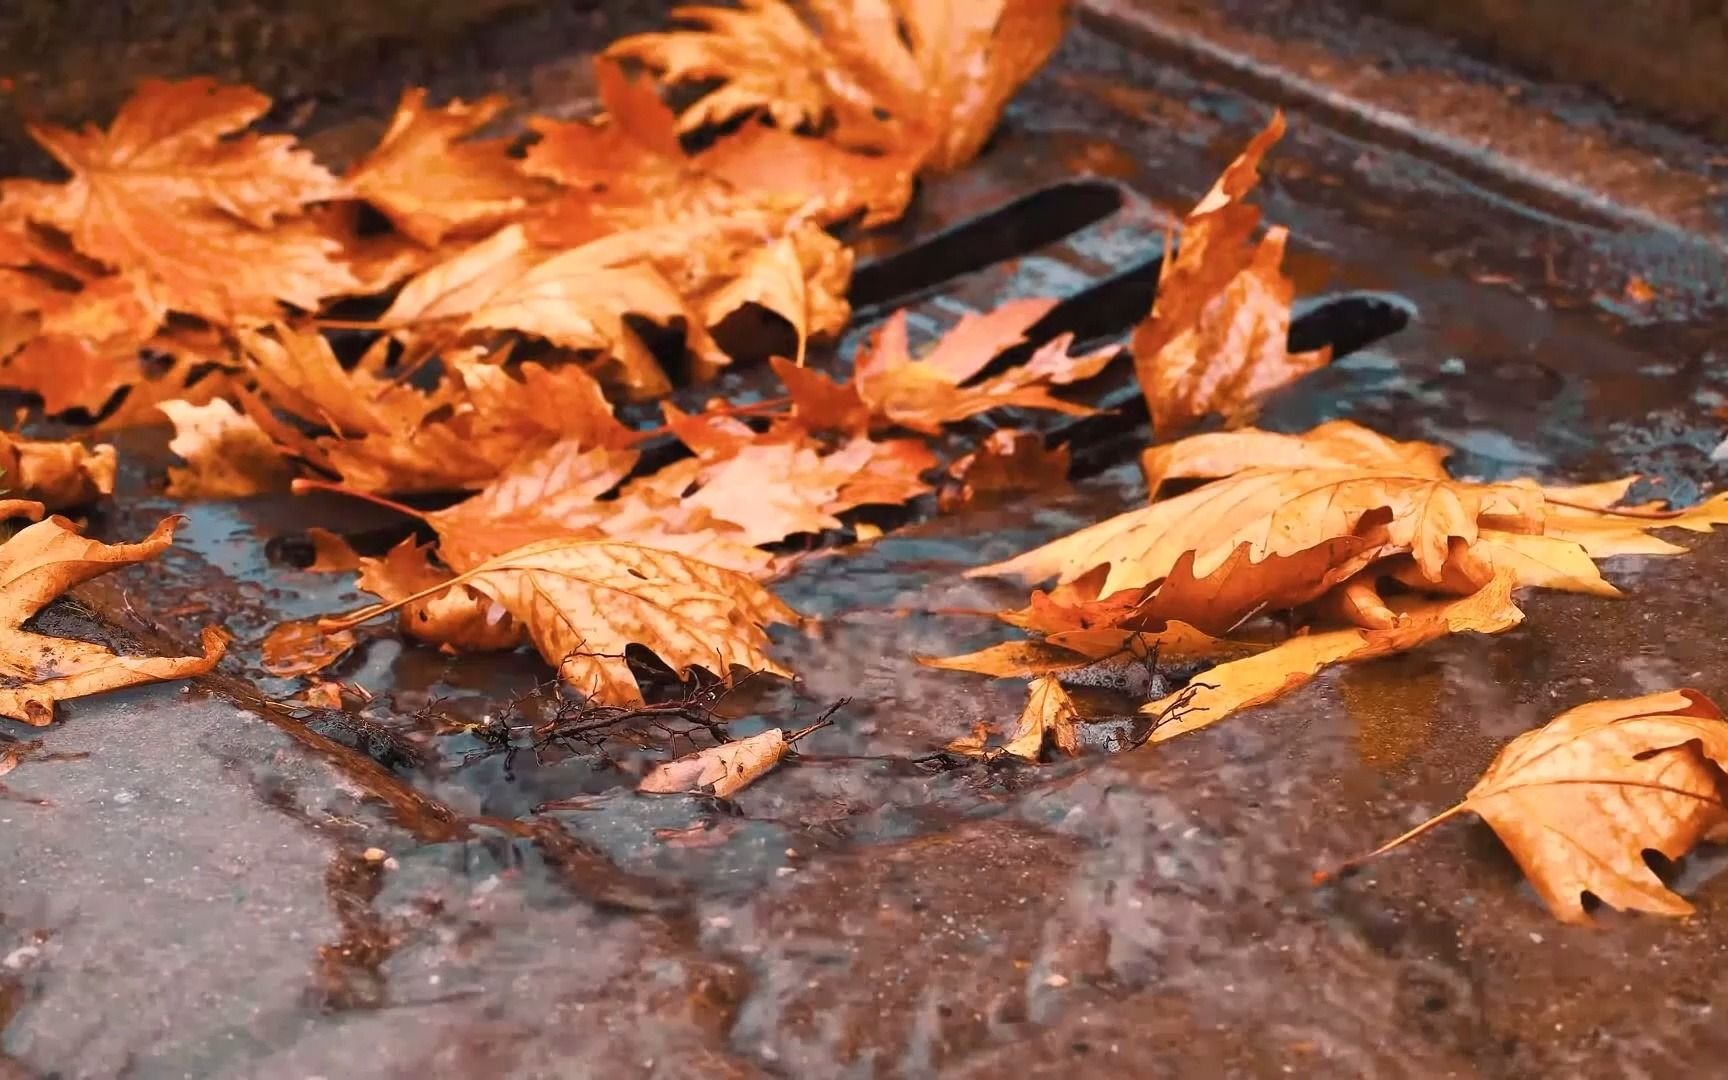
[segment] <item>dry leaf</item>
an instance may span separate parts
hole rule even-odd
[[[86,504],[102,496],[112,494],[117,470],[117,459],[114,447],[104,444],[89,446],[74,441],[28,440],[0,432],[0,482],[10,496],[42,503],[49,510],[61,510]]]
[[[503,224],[552,191],[551,186],[524,175],[509,153],[509,139],[474,139],[469,136],[493,120],[506,104],[502,97],[494,94],[469,105],[457,99],[438,107],[426,105],[426,90],[416,88],[405,91],[388,129],[376,147],[348,173],[347,182],[352,193],[380,209],[399,230],[424,246],[437,246],[453,231],[478,229]]]
[[[1221,478],[1254,468],[1269,467],[1288,469],[1339,467],[1443,479],[1449,478],[1444,466],[1449,449],[1421,441],[1399,442],[1347,420],[1327,421],[1304,433],[1292,435],[1251,428],[1195,435],[1146,449],[1141,462],[1147,478],[1149,502],[1156,501],[1163,484],[1174,479]]]
[[[1540,728],[1522,734],[1503,749],[1462,802],[1363,858],[1381,854],[1461,812],[1477,813],[1494,829],[1554,915],[1566,923],[1589,924],[1581,896],[1587,892],[1617,910],[1631,909],[1676,916],[1693,913],[1692,905],[1668,889],[1646,863],[1644,853],[1652,849],[1677,860],[1703,839],[1721,840],[1728,825],[1728,777],[1728,726],[1713,703],[1695,690],[1676,690],[1628,699],[1595,702],[1567,711]]]
[[[135,341],[148,337],[165,311],[183,312],[217,322],[278,317],[281,302],[312,310],[322,298],[346,291],[356,283],[340,259],[341,245],[304,221],[305,205],[339,195],[343,187],[288,136],[263,136],[244,130],[269,108],[269,98],[249,88],[224,86],[203,78],[174,83],[147,79],[121,108],[107,132],[32,125],[29,132],[73,175],[62,185],[14,179],[3,184],[3,207],[18,217],[65,233],[79,252],[119,271],[136,289],[151,317],[135,330]]]
[[[274,334],[243,332],[240,339],[259,392],[240,395],[247,414],[285,450],[342,476],[346,486],[362,491],[405,492],[483,487],[513,463],[569,438],[590,446],[622,447],[632,434],[616,420],[598,382],[573,364],[551,369],[532,363],[514,365],[514,372],[474,352],[445,356],[446,376],[430,393],[358,369],[344,370],[322,336],[278,328]],[[270,406],[337,433],[312,439],[273,418]]]
[[[196,499],[243,498],[267,492],[286,490],[293,473],[292,464],[282,455],[268,435],[251,418],[237,411],[228,401],[219,399],[200,406],[174,399],[157,405],[177,429],[175,436],[169,443],[169,449],[188,462],[189,468],[169,468],[168,494],[179,498]]]
[[[831,126],[838,143],[895,152],[938,169],[951,169],[971,159],[984,144],[1011,94],[1040,66],[1062,37],[1069,6],[1060,0],[984,0],[960,5],[947,0],[880,0],[845,5],[811,0],[808,24],[782,0],[752,0],[742,9],[686,6],[678,15],[700,28],[639,35],[614,43],[608,54],[642,60],[674,83],[703,83],[713,87],[682,114],[679,130],[692,131],[760,110],[786,131]]]
[[[1265,394],[1328,362],[1330,349],[1292,355],[1287,346],[1293,285],[1280,269],[1287,231],[1274,227],[1256,244],[1250,240],[1259,219],[1258,210],[1242,201],[1255,182],[1261,158],[1285,131],[1281,111],[1238,157],[1185,220],[1178,250],[1166,256],[1152,313],[1134,330],[1131,348],[1157,436],[1168,439],[1208,413],[1218,413],[1234,424],[1250,419]]]
[[[0,715],[41,727],[52,722],[55,702],[157,681],[186,678],[210,672],[225,654],[225,639],[217,628],[206,628],[202,635],[203,656],[175,658],[119,656],[96,644],[37,633],[23,628],[43,608],[73,587],[117,568],[154,559],[170,546],[176,518],[165,519],[143,542],[109,545],[79,536],[63,518],[53,517],[25,528],[0,545],[0,709]]]
[[[1246,543],[1251,563],[1271,555],[1292,556],[1337,538],[1355,536],[1367,516],[1390,514],[1377,545],[1352,555],[1358,569],[1377,558],[1409,552],[1430,581],[1440,581],[1451,554],[1451,537],[1475,541],[1482,520],[1540,532],[1543,505],[1540,491],[1518,485],[1482,485],[1360,470],[1323,469],[1251,470],[1103,522],[1007,561],[969,571],[970,576],[1009,575],[1032,581],[1074,581],[1100,565],[1111,567],[1099,595],[1150,585],[1169,575],[1179,559],[1193,552],[1191,575],[1205,579]]]
[[[772,728],[753,736],[713,746],[657,766],[639,781],[635,790],[652,793],[703,793],[726,799],[766,774],[782,760],[792,745],[781,728]]]

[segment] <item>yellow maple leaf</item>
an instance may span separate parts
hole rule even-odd
[[[1628,699],[1592,702],[1564,712],[1542,727],[1523,734],[1504,747],[1463,801],[1349,865],[1377,856],[1464,812],[1476,813],[1494,829],[1554,915],[1566,923],[1589,924],[1581,896],[1588,892],[1612,907],[1676,916],[1692,914],[1693,906],[1667,888],[1644,859],[1650,849],[1677,860],[1702,839],[1728,839],[1728,804],[1724,800],[1723,768],[1728,768],[1728,724],[1711,700],[1694,690],[1675,690]]]
[[[224,655],[225,639],[219,630],[207,627],[202,636],[203,656],[183,657],[120,656],[97,644],[46,635],[25,629],[25,625],[48,604],[74,586],[122,567],[154,559],[169,547],[177,518],[165,519],[143,542],[108,545],[78,535],[65,519],[55,517],[32,524],[0,544],[0,715],[42,727],[52,722],[55,702],[146,683],[197,676],[211,671]],[[11,501],[5,516],[28,512],[33,516],[42,513],[41,505]]]

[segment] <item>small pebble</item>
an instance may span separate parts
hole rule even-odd
[[[1044,985],[1053,988],[1061,988],[1069,985],[1069,981],[1064,975],[1052,973],[1044,981]]]
[[[373,863],[379,863],[384,861],[388,858],[388,854],[384,849],[373,847],[365,850],[362,857],[367,861]]]

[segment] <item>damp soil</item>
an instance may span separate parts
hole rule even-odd
[[[237,641],[216,677],[72,702],[45,733],[0,721],[0,743],[42,741],[0,787],[0,1077],[935,1076],[1659,1076],[1728,1054],[1718,974],[1728,954],[1728,858],[1707,849],[1662,870],[1699,913],[1679,921],[1601,912],[1594,930],[1556,925],[1484,825],[1458,822],[1344,880],[1316,889],[1310,876],[1454,802],[1507,739],[1582,701],[1687,685],[1728,700],[1728,537],[1685,537],[1690,556],[1609,563],[1625,601],[1535,593],[1520,628],[1326,673],[1296,694],[1153,749],[1104,753],[1122,726],[1101,725],[1096,752],[1058,765],[936,767],[922,758],[979,722],[1002,723],[1019,709],[1021,687],[920,667],[916,657],[972,650],[1010,635],[985,615],[1022,597],[962,573],[1132,506],[1145,495],[1132,460],[1148,436],[1129,373],[1119,364],[1086,393],[1117,411],[1105,419],[1007,418],[1076,447],[1072,490],[944,514],[916,505],[874,544],[826,535],[777,590],[812,626],[775,637],[797,684],[754,680],[720,704],[734,734],[805,722],[848,699],[787,765],[731,800],[634,794],[634,773],[701,732],[510,753],[489,731],[543,721],[555,705],[536,656],[446,657],[380,631],[335,672],[374,697],[335,709],[288,706],[304,685],[259,670],[257,644],[276,621],[356,606],[353,577],[298,570],[313,525],[378,551],[411,531],[402,518],[329,495],[178,505],[159,494],[168,458],[160,431],[127,435],[122,495],[91,520],[97,535],[132,538],[170,511],[188,515],[169,557],[98,581],[44,616],[46,628],[130,648],[184,648],[206,622],[224,622]],[[1288,226],[1301,306],[1292,342],[1335,347],[1336,363],[1269,402],[1265,425],[1292,431],[1335,416],[1451,445],[1461,475],[1584,482],[1640,471],[1651,491],[1686,503],[1721,487],[1728,380],[1728,265],[1721,237],[1570,216],[1298,112],[1263,188],[1267,218]],[[906,222],[865,240],[855,328],[822,362],[841,366],[873,321],[902,304],[925,339],[975,310],[1021,295],[1065,298],[1037,334],[1114,340],[1150,304],[1167,229],[1268,114],[1268,101],[1154,58],[1094,18],[1072,35],[976,166],[926,185]],[[566,82],[515,77],[546,108],[580,109]],[[761,365],[741,365],[718,389],[740,395],[771,392]],[[1642,305],[1622,298],[1633,274],[1658,293]]]

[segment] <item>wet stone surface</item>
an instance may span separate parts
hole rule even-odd
[[[101,537],[137,537],[168,511],[189,514],[165,573],[137,568],[94,583],[48,627],[179,649],[219,618],[237,640],[217,679],[71,703],[46,733],[0,722],[0,737],[44,741],[0,789],[0,1077],[932,1076],[1663,1076],[1728,1053],[1716,990],[1728,943],[1726,856],[1706,849],[1671,869],[1674,886],[1700,909],[1683,922],[1603,913],[1594,931],[1556,925],[1485,826],[1458,821],[1343,881],[1315,889],[1310,876],[1454,802],[1507,739],[1580,702],[1686,685],[1728,699],[1728,537],[1683,537],[1691,556],[1608,564],[1627,600],[1531,594],[1522,627],[1325,674],[1298,694],[1150,750],[1041,767],[933,769],[917,760],[980,721],[1003,722],[1021,705],[1020,687],[919,667],[915,657],[968,651],[1010,635],[987,615],[1024,594],[962,573],[1116,512],[1144,497],[1132,458],[1147,436],[1129,412],[1107,424],[1012,418],[1073,442],[1087,477],[1070,492],[933,518],[927,505],[869,546],[834,537],[775,589],[815,624],[776,636],[776,654],[803,677],[795,687],[754,682],[723,704],[735,734],[808,721],[840,697],[852,699],[791,763],[730,801],[632,793],[638,770],[691,742],[502,755],[462,725],[543,717],[545,665],[532,656],[450,658],[378,634],[334,673],[377,697],[347,711],[280,708],[302,685],[258,670],[257,644],[276,621],[354,606],[353,578],[295,570],[290,554],[316,524],[376,552],[409,532],[400,518],[327,497],[178,506],[158,495],[166,459],[160,432],[127,437],[123,496],[92,521]],[[1455,446],[1461,475],[1589,481],[1638,470],[1683,502],[1720,487],[1728,332],[1721,247],[1555,213],[1297,112],[1261,198],[1269,219],[1290,226],[1304,333],[1349,355],[1268,405],[1266,424],[1294,431],[1335,415]],[[841,365],[874,318],[904,302],[923,337],[1011,295],[1068,296],[1048,328],[1102,341],[1120,334],[1147,306],[1164,230],[1267,115],[1255,97],[1134,51],[1095,24],[1077,31],[974,168],[927,186],[908,221],[865,245],[877,263],[858,327],[826,362]],[[1009,213],[989,227],[1010,239],[986,259],[940,257],[943,231],[1080,176],[1115,185],[1120,199],[1035,206],[1042,227]],[[1132,408],[1130,373],[1120,364],[1087,394]],[[763,371],[728,372],[725,393],[770,393]],[[1632,273],[1658,289],[1648,306],[1621,299]]]

